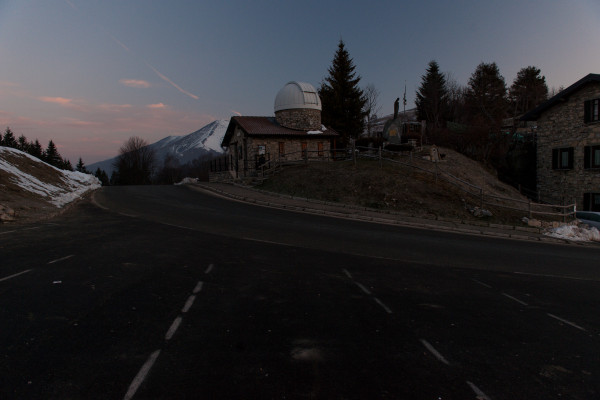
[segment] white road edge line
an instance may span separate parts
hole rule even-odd
[[[271,244],[289,247],[295,247],[294,245],[285,243],[272,241],[259,239],[247,237],[243,237],[242,239],[245,240],[257,242],[262,243]]]
[[[344,272],[349,279],[353,279],[351,274],[345,269],[341,270]]]
[[[0,279],[0,282],[11,279],[29,272],[33,269],[27,269],[29,270],[22,271],[18,273],[5,277]]]
[[[428,342],[424,339],[421,339],[422,344],[425,346],[427,350],[431,353],[440,361],[447,365],[451,365],[450,364],[434,347]]]
[[[465,382],[468,384],[475,393],[476,395],[478,400],[492,400],[476,386],[471,382],[469,381]]]
[[[70,258],[74,257],[74,255],[70,255],[65,257],[63,257],[49,262],[46,264],[51,264],[66,260]]]
[[[11,233],[17,232],[17,230],[14,230],[10,231],[0,232],[0,235]]]
[[[392,314],[392,310],[389,308],[377,298],[375,297],[373,297],[374,301],[380,305],[388,314]]]
[[[489,285],[476,279],[471,279],[475,282],[487,288],[491,288],[493,287]]]
[[[198,293],[202,290],[203,284],[203,282],[201,281],[199,281],[193,291],[193,294],[197,294]]]
[[[529,306],[527,305],[529,304],[516,298],[506,293],[502,293],[502,295],[508,298],[525,306]]]
[[[213,270],[214,266],[213,264],[210,264],[207,269],[206,268],[205,274],[208,274]]]
[[[157,350],[151,354],[148,359],[144,364],[130,385],[127,392],[124,397],[124,400],[128,400],[132,399],[135,394],[137,390],[144,380],[158,357],[161,351],[162,350]]]
[[[586,332],[586,329],[574,323],[564,319],[552,314],[548,313],[547,314],[548,316],[564,323],[583,331]]]
[[[173,322],[166,334],[165,336],[165,340],[168,341],[172,338],[175,333],[180,325],[182,321],[182,317],[178,316]]]
[[[182,313],[187,313],[193,304],[195,300],[196,296],[195,295],[191,295],[186,302],[182,310]]]

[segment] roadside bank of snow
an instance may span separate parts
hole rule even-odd
[[[101,182],[92,175],[79,172],[60,170],[26,153],[12,148],[0,147],[0,168],[3,174],[1,186],[15,190],[26,191],[42,199],[59,208],[79,198],[87,192],[101,187]]]
[[[565,225],[552,229],[545,234],[548,236],[563,239],[574,241],[587,241],[585,242],[593,241],[600,242],[600,232],[594,227],[581,226],[573,225]]]

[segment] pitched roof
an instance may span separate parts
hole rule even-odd
[[[279,124],[274,117],[242,116],[232,116],[222,142],[222,146],[227,146],[232,137],[237,126],[248,136],[290,137],[307,138],[333,138],[339,136],[337,132],[331,128],[327,128],[320,133],[308,133],[312,131],[297,130],[285,127]]]
[[[557,104],[564,102],[573,94],[589,83],[594,82],[600,82],[600,74],[589,74],[584,77],[548,100],[532,110],[523,115],[520,119],[526,121],[537,120],[541,114]]]

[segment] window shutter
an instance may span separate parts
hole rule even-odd
[[[591,198],[590,193],[584,193],[583,207],[583,211],[587,211],[591,210]]]
[[[552,149],[552,167],[553,169],[557,169],[559,165],[559,149]]]
[[[572,147],[568,148],[568,167],[569,169],[573,169],[574,163],[574,149],[575,148]]]
[[[590,114],[591,116],[592,101],[589,100],[584,102],[584,122],[586,123],[590,122],[591,118]]]
[[[591,147],[589,146],[585,146],[584,149],[584,168],[591,168]]]

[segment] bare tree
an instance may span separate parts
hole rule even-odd
[[[117,183],[123,185],[150,184],[154,170],[155,162],[155,153],[152,149],[148,147],[148,143],[140,137],[135,136],[129,138],[119,150],[119,155],[114,165],[118,175],[118,179]]]
[[[378,103],[380,92],[375,88],[374,84],[370,83],[365,88],[363,92],[366,100],[364,107],[364,111],[366,120],[366,124],[368,137],[373,137],[373,129],[377,116],[381,109],[381,107]]]

